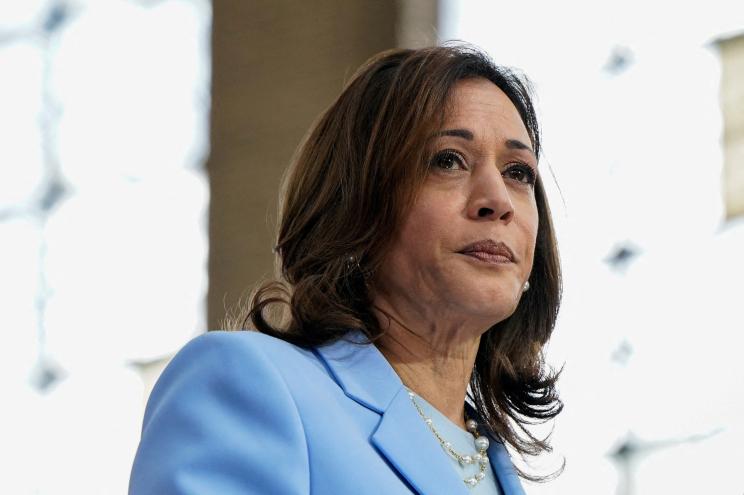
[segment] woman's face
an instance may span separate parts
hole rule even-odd
[[[503,91],[485,78],[462,80],[453,88],[446,124],[432,139],[434,153],[428,176],[410,211],[404,213],[403,223],[375,280],[375,292],[395,308],[405,303],[427,318],[477,323],[483,330],[513,314],[532,268],[538,221],[534,184],[537,173],[537,161],[531,148],[529,136],[516,108]]]

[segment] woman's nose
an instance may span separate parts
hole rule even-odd
[[[514,207],[506,183],[499,170],[494,166],[492,169],[472,177],[474,181],[468,206],[468,216],[473,219],[478,220],[498,220],[505,223],[509,223],[513,219],[514,213]]]

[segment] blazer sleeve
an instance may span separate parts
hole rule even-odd
[[[264,494],[309,494],[309,475],[308,452],[303,426],[295,403],[285,381],[276,366],[250,335],[243,335],[239,332],[215,332],[196,337],[176,355],[158,380],[146,407],[141,439],[132,470],[129,489],[129,495]]]

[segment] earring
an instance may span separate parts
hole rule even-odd
[[[372,276],[372,271],[365,265],[363,267],[360,260],[363,259],[364,255],[350,255],[346,257],[346,268],[348,272],[346,276],[352,275],[357,276],[355,275],[361,274],[366,283]]]
[[[358,258],[354,255],[349,255],[346,259],[346,266],[347,270],[352,272],[354,271],[361,270],[361,266],[360,266]]]
[[[528,291],[530,287],[530,285],[529,281],[526,281],[523,286],[522,291],[524,293]]]

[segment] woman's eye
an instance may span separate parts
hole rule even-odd
[[[465,169],[466,167],[464,157],[459,153],[453,150],[444,150],[436,154],[431,161],[431,166],[447,170]]]
[[[521,164],[513,164],[507,167],[503,174],[509,178],[525,184],[534,185],[536,181],[536,174],[533,168],[525,164]]]

